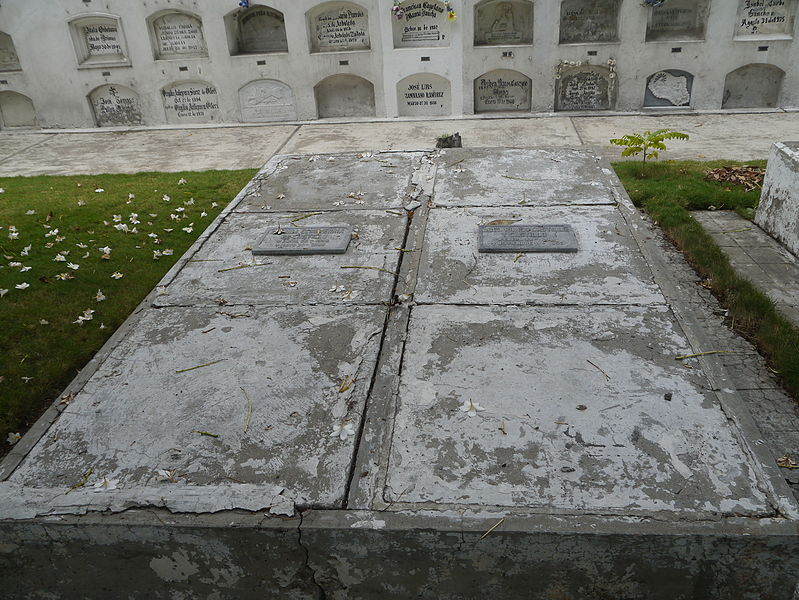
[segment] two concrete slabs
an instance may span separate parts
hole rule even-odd
[[[703,355],[722,337],[754,363],[750,348],[726,331],[684,275],[678,277],[654,234],[641,219],[605,161],[590,151],[541,148],[277,156],[268,163],[186,254],[2,465],[0,489],[0,579],[20,597],[38,597],[289,598],[556,598],[561,599],[792,598],[799,575],[799,506],[747,408],[747,388],[779,396],[768,384],[745,382],[727,355]],[[575,235],[565,252],[544,248],[481,252],[481,228],[564,225]],[[261,255],[271,236],[318,238],[324,226],[352,232],[344,253]],[[554,244],[561,229],[550,227],[542,236]]]

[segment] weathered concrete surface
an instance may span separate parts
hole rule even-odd
[[[755,222],[787,247],[795,256],[799,257],[799,142],[788,142],[784,143],[775,143],[771,151],[760,200],[755,215]]]
[[[733,211],[696,211],[691,214],[713,238],[727,256],[736,272],[756,285],[756,287],[768,295],[782,313],[799,327],[799,260],[762,229]]]
[[[592,154],[549,149],[510,153],[498,163],[538,166],[513,192],[580,175],[602,180],[606,194],[585,205],[568,195],[520,207],[496,192],[496,205],[439,206],[438,189],[457,190],[457,181],[439,187],[435,172],[457,167],[434,156],[396,155],[397,174],[350,152],[319,162],[276,156],[200,238],[67,391],[75,396],[50,410],[0,466],[0,585],[24,597],[108,598],[109,572],[125,571],[129,593],[155,597],[420,598],[523,597],[547,599],[786,598],[795,590],[799,568],[799,505],[774,459],[796,431],[773,428],[763,435],[747,407],[749,400],[777,407],[784,400],[749,346],[722,329],[690,275],[676,276],[604,161]],[[468,276],[477,299],[472,305],[448,279],[447,259],[476,245],[478,223],[518,216],[574,224],[583,257],[603,275],[596,279],[570,255],[505,255],[506,263],[485,263]],[[276,263],[255,267],[245,246],[266,227],[290,226],[333,224],[340,218],[360,230],[344,256],[268,257]],[[334,206],[323,193],[306,201],[313,188],[343,190],[374,177],[359,204]],[[486,151],[463,151],[462,174],[476,181],[496,176]],[[347,284],[363,294],[345,299],[346,285],[329,279],[340,266],[362,266]],[[675,361],[675,357],[722,347],[741,353]],[[287,294],[271,276],[285,271],[297,294]],[[303,209],[265,203],[303,197]],[[324,262],[344,257],[356,264]]]

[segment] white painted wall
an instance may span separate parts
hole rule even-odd
[[[645,42],[647,22],[651,9],[641,6],[641,0],[621,0],[619,42],[559,45],[560,0],[534,0],[533,45],[474,47],[474,0],[452,0],[458,19],[450,24],[449,45],[433,48],[394,48],[393,19],[389,0],[359,0],[354,3],[368,10],[370,50],[312,53],[306,13],[323,3],[316,0],[272,0],[262,3],[284,14],[289,52],[231,56],[231,40],[225,26],[239,9],[237,0],[49,0],[40,3],[27,0],[1,0],[0,5],[0,31],[11,35],[22,71],[0,71],[0,92],[11,91],[30,97],[35,108],[37,124],[42,127],[90,127],[96,125],[89,94],[99,86],[116,83],[138,93],[143,125],[160,125],[168,122],[161,94],[163,87],[180,82],[206,82],[216,88],[219,107],[213,122],[242,122],[239,88],[255,80],[275,80],[289,85],[296,103],[296,117],[301,120],[318,118],[314,87],[325,78],[338,73],[360,76],[373,84],[376,117],[395,117],[399,114],[397,82],[416,73],[433,73],[451,81],[451,112],[455,115],[474,113],[474,79],[496,69],[517,70],[532,80],[531,112],[554,111],[556,75],[561,60],[606,65],[609,59],[616,60],[616,111],[642,110],[646,79],[659,70],[681,70],[694,74],[691,109],[721,109],[727,73],[751,63],[769,63],[785,71],[779,107],[799,107],[799,46],[790,35],[770,33],[735,39],[740,7],[737,0],[710,0],[705,40]],[[189,56],[155,61],[154,44],[149,29],[152,16],[170,10],[184,11],[202,18],[208,57]],[[69,22],[77,18],[106,15],[118,17],[125,48],[125,61],[80,65]]]

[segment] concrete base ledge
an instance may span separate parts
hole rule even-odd
[[[140,598],[293,599],[414,598],[445,599],[522,598],[599,600],[750,599],[792,599],[799,571],[799,532],[796,524],[779,519],[754,521],[739,519],[671,524],[645,519],[595,517],[513,516],[494,513],[307,511],[298,517],[282,519],[263,513],[224,512],[200,515],[174,514],[160,509],[128,511],[117,515],[70,516],[0,523],[0,588],[6,592],[37,580],[37,598],[111,598],[122,590],[135,590]]]

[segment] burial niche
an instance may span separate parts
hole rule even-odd
[[[615,72],[608,67],[588,65],[576,65],[574,66],[561,66],[556,83],[556,100],[555,107],[557,111],[592,110],[607,110],[613,108],[615,101]]]
[[[308,12],[308,19],[311,47],[311,52],[330,52],[354,50],[370,50],[370,45],[367,10],[356,4],[345,2],[328,2],[314,8]]]
[[[36,116],[34,107],[31,99],[24,95],[13,91],[0,91],[0,128],[15,127],[32,127],[36,126]]]
[[[449,80],[439,75],[428,73],[418,73],[400,80],[397,85],[398,112],[399,116],[447,116],[451,114],[451,86]]]
[[[129,88],[119,85],[110,84],[100,86],[90,93],[89,98],[95,117],[97,127],[142,125],[142,114],[138,94]]]
[[[183,12],[170,11],[165,13],[160,13],[152,19],[152,32],[156,59],[191,58],[207,57],[208,53],[203,31],[202,23],[199,17]]]
[[[729,73],[726,77],[722,108],[774,108],[778,106],[780,93],[785,72],[776,66],[765,64],[751,64],[739,68]]]
[[[79,65],[83,67],[106,67],[112,65],[129,65],[127,51],[122,31],[120,18],[112,15],[93,15],[78,18],[70,22],[71,33]]]
[[[173,83],[163,88],[162,93],[167,122],[173,124],[200,123],[217,122],[220,117],[217,88],[205,81],[190,81]]]
[[[736,38],[759,38],[763,39],[776,38],[790,38],[793,34],[797,0],[740,0],[736,32]]]
[[[709,0],[670,0],[661,6],[649,8],[650,13],[647,26],[646,41],[693,40],[699,40],[704,39],[706,22],[708,13]]]
[[[394,48],[417,47],[442,47],[450,45],[449,34],[450,29],[448,19],[447,5],[443,2],[436,0],[406,0],[399,4],[399,11],[392,14]]]
[[[559,40],[560,44],[618,42],[618,25],[620,0],[564,0],[561,4],[560,23],[560,36]]]
[[[644,101],[644,107],[659,107],[690,106],[692,86],[694,77],[691,73],[678,70],[662,70],[651,75],[647,80]]]
[[[475,29],[474,46],[505,45],[519,45],[532,44],[533,38],[533,6],[531,2],[516,0],[484,0],[475,6]]]
[[[511,70],[495,70],[484,74],[474,80],[474,109],[476,113],[508,111],[531,111],[531,79],[521,73]]]
[[[314,90],[319,118],[342,117],[370,117],[375,116],[375,107],[374,88],[372,83],[365,79],[354,75],[344,74],[329,76],[315,86]]]
[[[262,122],[296,120],[297,116],[294,98],[290,87],[279,81],[267,79],[251,81],[239,90],[239,97],[242,122]]]
[[[21,70],[21,66],[11,36],[0,31],[0,72],[17,71]]]
[[[250,5],[250,7],[233,13],[227,18],[228,26],[234,29],[234,40],[232,46],[232,54],[258,54],[282,52],[288,52],[287,37],[283,13],[266,5]]]

